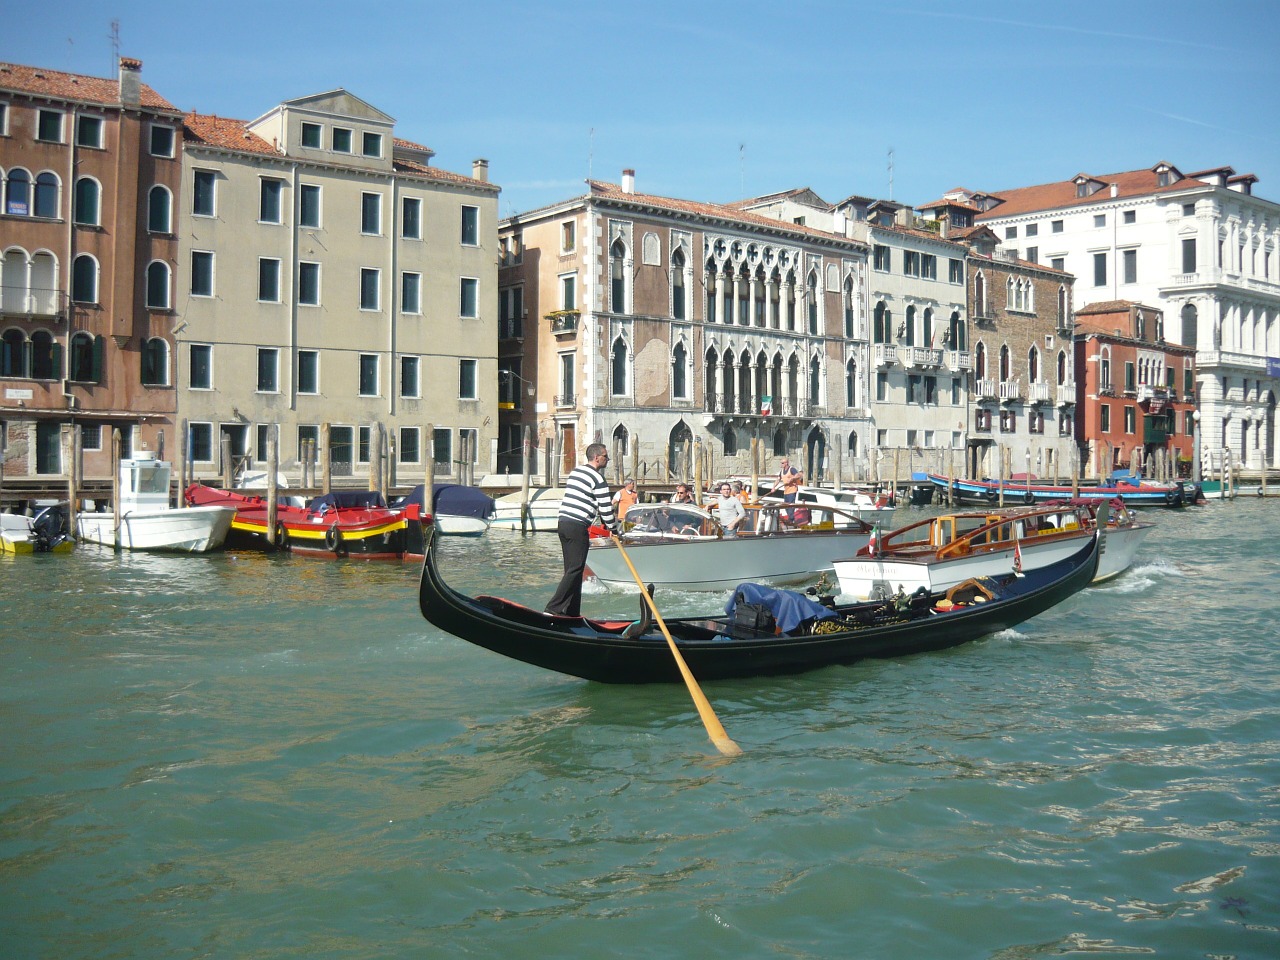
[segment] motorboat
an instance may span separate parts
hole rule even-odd
[[[0,554],[26,555],[40,553],[66,554],[74,549],[74,540],[68,533],[66,515],[61,504],[43,506],[33,517],[22,514],[5,513],[0,515]]]
[[[555,532],[557,528],[559,508],[565,489],[561,487],[530,487],[527,496],[527,518],[522,525],[522,507],[526,501],[524,491],[519,491],[495,498],[493,515],[489,526],[494,529],[525,530],[532,532]]]
[[[741,581],[755,581],[783,585],[810,582],[831,568],[834,558],[851,555],[867,543],[873,526],[858,518],[844,513],[840,508],[793,504],[767,503],[745,505],[746,516],[737,535],[727,535],[712,511],[689,504],[654,503],[632,505],[622,525],[625,550],[645,582],[673,589],[700,591],[728,590]],[[638,588],[616,544],[598,527],[587,554],[588,573],[608,588]]]
[[[1023,573],[1057,562],[1071,553],[1101,525],[1105,533],[1095,580],[1102,581],[1118,575],[1132,563],[1136,551],[1153,529],[1153,524],[1141,522],[1121,504],[1114,512],[1109,501],[1081,502],[993,511],[977,511],[942,514],[875,537],[855,556],[838,559],[833,564],[842,596],[854,600],[881,598],[903,592],[944,590],[970,578],[1002,576],[1011,573]]]
[[[441,534],[453,536],[481,536],[489,529],[496,502],[479,488],[458,484],[436,484],[433,488],[433,505],[430,511],[434,525]],[[409,494],[397,500],[394,506],[401,508],[416,504],[420,510],[425,510],[425,485],[419,484],[411,490]]]
[[[252,493],[216,488],[195,482],[184,492],[184,501],[192,505],[215,504],[230,507],[235,512],[227,545],[233,549],[285,549],[297,556],[318,558],[395,559],[422,555],[422,519],[416,507],[403,510],[389,508],[379,492],[362,490],[334,491],[311,500],[306,507],[297,507],[283,497],[277,502],[274,538],[269,538],[269,502],[263,497]]]
[[[790,674],[875,657],[892,657],[952,647],[1022,623],[1071,597],[1091,581],[1098,561],[1099,539],[1094,533],[1077,542],[1075,550],[1057,562],[1016,577],[1013,573],[961,585],[952,594],[928,593],[857,604],[823,602],[792,591],[770,591],[780,595],[777,607],[765,605],[766,592],[756,584],[739,584],[722,615],[665,619],[657,630],[645,612],[638,618],[597,619],[549,614],[500,597],[463,595],[446,584],[436,558],[437,532],[428,529],[426,554],[420,582],[419,601],[422,616],[436,627],[463,640],[518,661],[592,681],[625,684],[679,682],[683,679],[661,628],[665,629],[695,678],[706,680]]]
[[[201,553],[218,549],[224,545],[236,512],[232,506],[216,504],[176,507],[170,505],[171,463],[158,459],[151,451],[139,451],[131,458],[119,462],[119,509],[111,512],[80,512],[76,519],[76,534],[78,539],[120,549]]]
[[[887,493],[873,493],[853,486],[839,489],[814,486],[801,486],[797,491],[795,503],[840,508],[840,513],[837,517],[837,523],[846,522],[847,518],[857,518],[886,527],[891,526],[895,508]],[[782,502],[780,497],[766,497],[761,499],[767,503]]]

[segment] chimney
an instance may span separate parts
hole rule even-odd
[[[488,183],[488,171],[489,163],[487,159],[480,158],[473,160],[473,171],[472,175],[473,179]]]
[[[940,236],[944,239],[949,238],[950,228],[950,217],[948,213],[944,211],[939,217],[940,223]]]
[[[907,228],[913,226],[913,216],[910,208],[905,206],[897,209],[894,214],[894,224],[900,227]]]
[[[839,236],[847,236],[847,223],[845,215],[840,211],[833,211],[833,217],[832,232]]]
[[[635,173],[634,169],[624,169],[622,172],[622,182],[621,184],[622,192],[626,194],[635,194]]]
[[[1110,183],[1110,195],[1113,199],[1118,196],[1118,184],[1114,183]]]
[[[128,107],[136,107],[140,105],[140,92],[141,82],[140,77],[142,61],[130,58],[122,57],[119,60],[119,92],[121,105]]]

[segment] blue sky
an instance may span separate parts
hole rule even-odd
[[[769,3],[605,2],[388,0],[370,3],[225,2],[44,0],[25,15],[6,17],[0,59],[99,76],[114,75],[110,21],[119,20],[120,53],[144,60],[143,79],[181,108],[250,120],[283,100],[342,86],[397,119],[397,135],[431,146],[442,168],[468,174],[472,158],[487,157],[504,216],[579,195],[588,176],[618,182],[622,168],[634,168],[641,191],[716,203],[807,185],[831,202],[852,194],[890,196],[889,151],[893,151],[893,199],[918,205],[954,186],[991,190],[1144,167],[1167,159],[1185,172],[1222,165],[1258,175],[1257,194],[1280,202],[1280,7],[1271,2],[1041,2],[802,0]]]

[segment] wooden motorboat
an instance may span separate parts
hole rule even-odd
[[[959,479],[931,473],[927,475],[930,482],[943,493],[953,491],[955,501],[961,504],[989,506],[999,505],[1002,491],[1005,505],[1023,504],[1028,505],[1053,500],[1072,499],[1074,490],[1071,485],[1052,484],[1017,476],[1004,481],[988,479]],[[1077,485],[1074,496],[1078,498],[1101,500],[1119,499],[1129,506],[1158,506],[1177,507],[1203,502],[1203,495],[1195,485],[1185,481],[1166,483],[1121,476],[1104,483]]]
[[[857,555],[836,560],[833,564],[843,597],[855,600],[881,598],[902,591],[909,593],[922,588],[933,593],[974,577],[998,577],[1018,571],[1025,572],[1058,562],[1072,553],[1102,525],[1106,533],[1095,579],[1100,580],[1115,576],[1129,566],[1137,549],[1153,525],[1139,522],[1126,509],[1111,522],[1111,503],[1100,501],[989,511],[974,511],[942,514],[875,537]]]
[[[644,581],[666,588],[697,591],[726,590],[746,580],[785,585],[809,582],[830,569],[834,558],[851,555],[867,543],[873,526],[837,508],[795,504],[764,503],[746,505],[746,517],[737,536],[727,536],[717,518],[707,510],[688,504],[634,504],[622,524],[627,553]],[[636,589],[635,581],[615,543],[605,535],[593,537],[587,559],[589,573],[607,587]]]
[[[121,459],[119,466],[119,523],[115,522],[117,511],[76,514],[76,534],[80,540],[130,550],[202,553],[221,548],[230,530],[235,513],[234,508],[223,504],[209,504],[174,507],[170,505],[171,465],[148,451],[139,451],[130,459]]]
[[[1072,596],[1091,581],[1097,564],[1099,542],[1095,533],[1080,542],[1076,551],[1059,562],[1019,576],[1010,574],[972,585],[966,594],[903,596],[886,601],[835,606],[793,603],[801,594],[777,590],[792,607],[786,631],[778,619],[771,630],[757,603],[749,606],[745,598],[757,585],[739,585],[730,601],[732,611],[723,616],[665,619],[665,624],[693,675],[700,680],[788,674],[870,658],[898,656],[955,646],[1019,624]],[[429,528],[420,585],[420,608],[424,618],[441,630],[512,659],[584,679],[610,683],[681,682],[682,678],[663,634],[644,618],[609,620],[555,616],[495,596],[469,597],[450,588],[442,577],[436,557],[437,535]]]
[[[274,549],[287,549],[299,556],[323,558],[392,559],[422,555],[422,522],[416,507],[398,510],[387,507],[380,493],[373,491],[339,491],[315,498],[305,507],[294,506],[287,502],[277,503]],[[191,485],[183,496],[188,504],[215,504],[234,508],[228,546],[234,549],[267,549],[273,546],[268,540],[269,503],[264,497],[232,490],[224,490],[197,483]]]
[[[837,523],[842,522],[840,517],[854,517],[874,524],[878,524],[883,528],[891,525],[895,509],[888,493],[874,493],[851,487],[839,489],[813,486],[801,486],[797,491],[795,503],[808,505],[839,508],[842,512],[837,517]],[[762,500],[767,503],[781,501],[780,497],[766,497]]]

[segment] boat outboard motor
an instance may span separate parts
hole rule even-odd
[[[32,526],[34,537],[33,545],[36,552],[48,552],[68,538],[65,526],[66,519],[59,506],[51,506],[43,509],[32,519]]]

